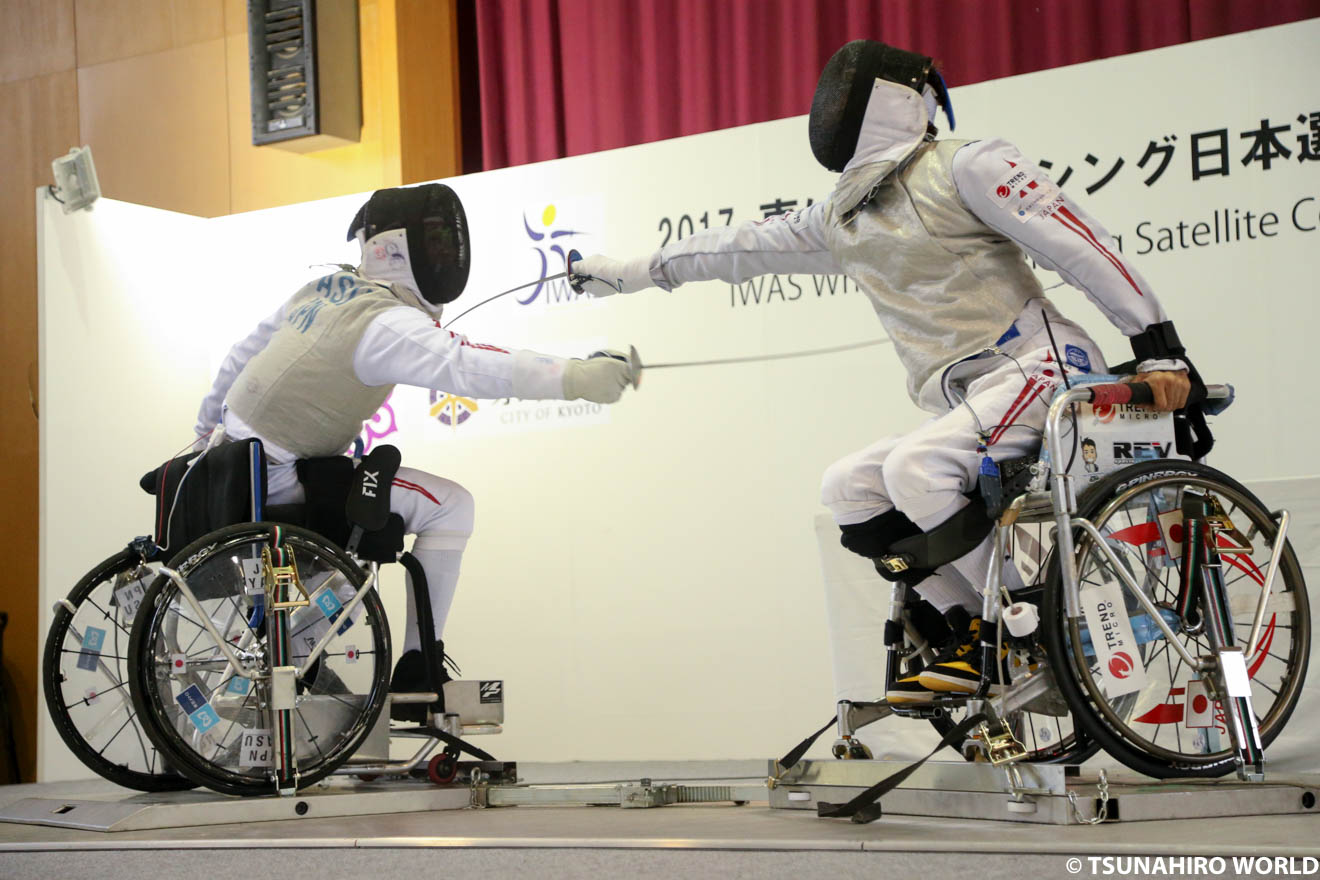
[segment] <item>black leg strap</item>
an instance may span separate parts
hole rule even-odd
[[[865,824],[880,818],[883,813],[879,801],[885,794],[902,784],[908,777],[942,748],[961,742],[972,728],[987,718],[982,712],[967,717],[946,734],[935,748],[928,755],[911,765],[887,777],[842,805],[821,802],[817,804],[818,817],[833,818],[850,817],[854,824]]]
[[[417,614],[417,624],[419,631],[420,649],[422,654],[428,686],[437,693],[437,701],[431,705],[434,712],[444,712],[444,698],[442,677],[439,673],[444,656],[437,656],[433,613],[430,600],[427,578],[420,562],[410,553],[403,553],[399,560],[408,574]]]

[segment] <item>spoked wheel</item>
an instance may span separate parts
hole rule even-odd
[[[1198,695],[1189,699],[1189,682],[1199,678],[1124,588],[1124,600],[1146,677],[1145,687],[1128,694],[1122,683],[1107,684],[1097,661],[1085,616],[1069,620],[1065,610],[1058,564],[1051,566],[1043,616],[1052,660],[1062,689],[1080,723],[1111,755],[1138,772],[1157,777],[1220,776],[1235,769],[1234,751],[1223,708]],[[1184,619],[1174,611],[1181,576],[1181,557],[1172,541],[1182,540],[1175,532],[1167,539],[1159,517],[1179,510],[1188,491],[1216,499],[1236,531],[1218,535],[1221,548],[1245,540],[1250,552],[1221,554],[1235,641],[1244,650],[1271,558],[1277,526],[1265,507],[1244,486],[1212,468],[1189,462],[1147,462],[1115,473],[1094,486],[1079,506],[1079,515],[1091,520],[1129,573],[1155,603],[1179,640],[1194,658],[1212,654],[1202,621]],[[1294,709],[1302,689],[1310,647],[1309,604],[1300,568],[1290,546],[1283,546],[1257,649],[1246,658],[1253,706],[1264,746],[1277,736]],[[1092,541],[1077,530],[1075,537],[1080,589],[1115,583],[1120,578]]]
[[[145,732],[129,693],[127,652],[133,616],[154,573],[132,550],[126,549],[100,563],[81,579],[58,607],[45,641],[42,672],[44,694],[50,716],[63,741],[78,759],[97,774],[122,786],[152,793],[192,788],[196,784],[173,771]]]
[[[280,525],[280,546],[291,549],[297,572],[312,602],[289,613],[285,627],[291,652],[287,664],[301,669],[315,644],[329,632],[324,651],[297,683],[293,709],[281,714],[271,710],[271,632],[277,630],[264,591],[263,549],[271,547],[274,525],[248,523],[221,529],[184,548],[169,565],[184,577],[199,603],[201,615],[169,578],[157,577],[142,601],[129,649],[134,702],[155,744],[188,778],[221,792],[244,795],[274,793],[277,742],[281,735],[293,744],[300,788],[321,779],[354,753],[374,725],[385,701],[390,650],[388,627],[376,590],[372,589],[350,617],[343,613],[367,577],[348,557],[312,532]],[[204,615],[256,677],[237,676],[200,616]]]

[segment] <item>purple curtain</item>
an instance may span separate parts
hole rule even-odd
[[[972,0],[496,0],[469,0],[463,17],[477,52],[465,54],[465,76],[479,79],[477,107],[464,107],[465,140],[469,153],[466,170],[493,169],[802,114],[808,110],[818,72],[832,52],[848,40],[865,36],[934,56],[954,86],[1320,16],[1320,0]],[[1243,71],[1244,75],[1269,77],[1270,71]]]

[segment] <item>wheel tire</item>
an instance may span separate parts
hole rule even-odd
[[[170,758],[179,772],[196,783],[223,793],[245,796],[273,794],[275,783],[267,778],[238,775],[202,762],[173,729],[159,719],[154,704],[158,699],[153,658],[154,620],[163,593],[174,584],[167,578],[159,575],[146,592],[134,623],[129,649],[129,665],[134,706],[145,722],[143,727],[159,750]],[[303,789],[330,774],[352,754],[372,730],[383,708],[388,688],[388,659],[375,663],[371,699],[348,742],[311,771],[298,775],[298,787]],[[269,537],[273,523],[242,523],[211,532],[181,550],[167,565],[185,576],[211,558],[212,553],[242,543],[241,538]],[[310,530],[280,524],[282,539],[299,550],[310,551],[332,562],[354,587],[360,589],[367,576],[344,552]],[[360,608],[364,616],[374,621],[374,655],[387,658],[391,655],[388,622],[375,588],[365,596]]]
[[[42,671],[43,690],[48,713],[59,735],[71,752],[87,767],[102,777],[121,786],[147,792],[160,792],[184,790],[194,787],[195,783],[172,771],[144,772],[110,761],[103,756],[103,751],[92,747],[73,720],[64,701],[61,661],[65,652],[65,640],[75,615],[62,604],[56,610],[44,644]],[[138,555],[130,550],[125,549],[101,562],[87,573],[68,594],[67,601],[76,607],[81,607],[97,587],[119,574],[135,569],[140,563]],[[135,712],[126,720],[145,730],[144,720]],[[144,765],[151,763],[144,759]]]
[[[457,776],[458,764],[455,757],[445,752],[441,752],[430,759],[427,766],[427,775],[430,781],[437,785],[447,785],[452,783]]]
[[[1073,645],[1072,624],[1067,620],[1058,557],[1050,565],[1042,613],[1048,653],[1060,688],[1080,725],[1112,756],[1135,771],[1155,778],[1218,777],[1236,769],[1232,749],[1215,759],[1205,761],[1173,760],[1143,751],[1121,734],[1096,706],[1091,693],[1093,684],[1089,671],[1079,671]],[[1247,501],[1237,509],[1260,515],[1251,517],[1254,525],[1259,518],[1274,526],[1267,509],[1249,490],[1220,471],[1194,462],[1167,462],[1151,461],[1125,468],[1091,486],[1078,504],[1078,515],[1103,528],[1093,517],[1127,490],[1153,488],[1167,478],[1184,478],[1218,485]],[[1300,666],[1290,684],[1290,695],[1281,707],[1272,706],[1272,716],[1260,732],[1263,747],[1278,735],[1295,708],[1304,683],[1310,646],[1309,607],[1301,571],[1290,543],[1285,545],[1279,564],[1278,579],[1293,586],[1301,623],[1299,643]],[[1079,530],[1073,533],[1080,553],[1087,544]],[[1262,528],[1261,533],[1271,544],[1278,528],[1267,531]]]

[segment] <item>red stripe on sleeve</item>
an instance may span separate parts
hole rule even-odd
[[[1106,248],[1098,239],[1093,232],[1066,207],[1061,207],[1053,216],[1067,228],[1080,236],[1105,257],[1120,273],[1140,296],[1144,295],[1119,258]]]

